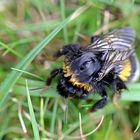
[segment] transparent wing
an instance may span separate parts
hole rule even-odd
[[[133,44],[135,40],[135,35],[136,37],[134,30],[132,28],[128,27],[126,27],[116,30],[114,30],[111,32],[107,34],[102,36],[102,37],[98,39],[90,45],[88,46],[89,50],[90,48],[96,50],[94,51],[99,51],[114,50],[126,51],[130,49],[132,49],[132,44]]]
[[[88,49],[97,52],[101,52],[103,54],[101,59],[102,59],[103,63],[104,61],[103,66],[101,72],[100,72],[97,80],[101,80],[106,74],[116,66],[118,66],[120,64],[131,55],[134,53],[134,48],[132,46],[135,40],[135,34],[134,30],[129,27],[124,27],[126,28],[117,29],[119,30],[114,30],[111,32],[98,39],[89,46],[88,45]]]

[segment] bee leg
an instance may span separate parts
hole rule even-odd
[[[121,89],[117,89],[117,85],[118,81],[116,73],[114,76],[113,84],[112,82],[113,94],[112,103],[115,105],[117,105],[119,98],[120,100],[121,94]]]
[[[116,92],[116,89],[117,83],[116,79],[114,79],[112,85],[113,90],[113,94],[117,93]]]
[[[54,55],[55,58],[62,57],[60,56],[65,55],[63,53],[63,49],[61,49],[57,51]]]
[[[49,86],[51,83],[53,78],[55,77],[62,72],[62,69],[60,68],[53,70],[50,75],[46,81],[46,85]]]
[[[112,103],[115,105],[117,105],[119,98],[120,100],[121,95],[121,91],[119,89],[117,92],[116,87],[116,85],[113,89],[113,94]]]
[[[115,94],[117,91],[117,83],[118,81],[117,76],[118,74],[117,67],[114,71],[114,75],[112,85],[113,90],[113,94]]]
[[[102,98],[101,100],[97,101],[89,111],[92,112],[93,112],[104,107],[106,105],[108,100],[107,99],[107,94],[105,90],[103,90],[101,94]]]

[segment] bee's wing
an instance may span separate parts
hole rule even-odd
[[[111,32],[102,36],[102,37],[98,39],[90,45],[88,46],[89,50],[91,48],[95,50],[96,51],[100,51],[113,50],[117,50],[126,51],[130,49],[132,49],[132,44],[133,44],[135,40],[135,35],[136,37],[134,30],[132,28],[128,27],[125,27],[120,29],[114,30]]]
[[[134,30],[129,27],[126,27],[121,29],[115,30],[105,35],[101,38],[98,39],[89,46],[88,47],[89,49],[94,51],[103,53],[101,60],[104,61],[103,65],[102,70],[99,74],[98,80],[100,80],[111,70],[117,65],[121,64],[121,63],[131,55],[133,54],[134,50],[134,48],[132,46],[135,40],[135,34]]]

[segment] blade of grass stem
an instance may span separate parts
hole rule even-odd
[[[0,42],[0,45],[4,48],[12,53],[16,56],[20,58],[24,58],[23,57],[22,55],[18,53],[7,45],[2,42]]]
[[[55,101],[53,109],[52,120],[51,120],[50,133],[53,134],[54,134],[55,126],[56,117],[57,109],[59,98],[56,98]]]
[[[42,136],[40,137],[45,138],[46,136],[44,132],[45,130],[44,117],[44,99],[45,98],[41,97],[40,102],[40,125],[42,129],[41,133],[42,131]]]
[[[34,113],[32,104],[29,91],[27,79],[26,81],[26,85],[27,99],[28,103],[29,111],[31,118],[31,122],[33,130],[35,140],[40,140],[39,132],[38,129],[36,120],[35,115]]]
[[[10,68],[13,70],[26,74],[38,79],[44,81],[44,79],[39,76],[35,74],[33,74],[29,72],[22,70],[14,68]]]
[[[136,129],[135,128],[134,133],[136,133],[140,127],[140,106],[139,108],[139,119]]]
[[[62,20],[65,20],[65,1],[64,0],[60,0],[60,2],[61,14]],[[66,45],[68,42],[68,36],[67,29],[66,25],[63,29],[64,41]]]

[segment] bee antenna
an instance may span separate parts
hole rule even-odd
[[[44,86],[42,87],[28,89],[31,91],[42,90],[40,89],[44,90],[47,90],[48,88],[48,86]]]

